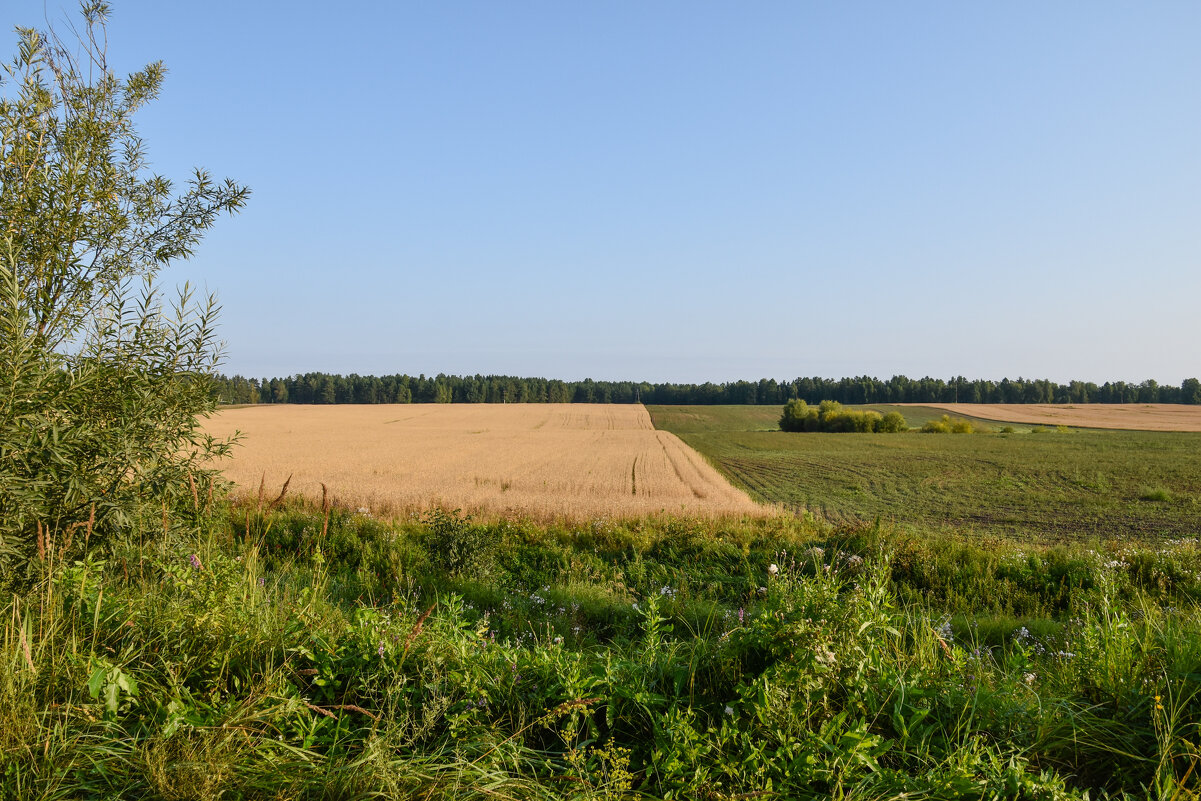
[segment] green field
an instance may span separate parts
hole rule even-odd
[[[918,434],[791,434],[774,430],[777,408],[745,406],[650,406],[655,427],[675,433],[756,498],[838,522],[881,518],[966,532],[1048,540],[1149,538],[1195,536],[1201,527],[1201,434],[1081,430],[1032,434],[1027,426],[1012,434],[934,435]],[[912,426],[942,414],[935,410],[907,407],[902,410]]]

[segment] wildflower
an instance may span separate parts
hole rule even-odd
[[[1023,678],[1024,682],[1028,685],[1032,685],[1037,678],[1037,674],[1031,672],[1027,672],[1023,674]]]
[[[554,644],[557,645],[561,644],[563,642],[563,638],[560,636],[556,636],[553,641]]]
[[[381,659],[385,655],[385,645],[382,641],[378,648],[378,654]]]
[[[767,571],[769,575],[774,576],[778,574],[779,570],[777,564],[773,563],[768,566]]]
[[[1154,698],[1155,704],[1155,709],[1158,711],[1162,711],[1164,708],[1161,702],[1161,696],[1157,694]]]
[[[938,637],[944,641],[951,642],[954,640],[953,631],[950,620],[945,620],[937,630]]]
[[[767,587],[761,585],[758,589],[758,594],[761,596],[766,596],[768,592]]]
[[[739,623],[741,625],[743,624],[745,615],[745,608],[740,607],[737,614]]]
[[[729,705],[724,706],[724,714],[728,716],[733,716],[734,712],[733,708]]]
[[[264,587],[266,582],[264,577],[259,577],[258,580],[258,584],[260,587]]]
[[[201,561],[196,554],[190,554],[189,560],[191,564],[194,569],[199,570],[203,569]]]

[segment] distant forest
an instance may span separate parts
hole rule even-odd
[[[963,403],[1172,403],[1201,404],[1201,382],[1191,377],[1178,386],[1162,385],[1151,379],[1140,383],[1108,382],[1101,385],[1081,381],[1059,384],[1043,379],[970,380],[961,376],[949,380],[895,376],[887,380],[864,376],[836,380],[817,377],[780,381],[769,379],[723,383],[684,384],[617,381],[567,381],[505,376],[402,375],[370,376],[309,373],[282,378],[215,377],[219,401],[231,404],[287,403],[310,404],[443,403],[600,403],[780,405],[797,398],[812,404],[831,399],[845,404],[958,402]]]

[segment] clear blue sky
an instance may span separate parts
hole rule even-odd
[[[155,170],[180,180],[196,165],[249,185],[255,192],[245,213],[217,224],[194,259],[164,273],[169,284],[189,280],[219,292],[227,371],[262,377],[314,370],[347,373],[500,373],[575,378],[696,381],[807,375],[920,375],[1178,382],[1201,371],[1201,2],[829,3],[291,2],[116,0],[109,28],[111,61],[125,72],[161,58],[170,71],[164,95],[140,117]],[[6,27],[76,19],[74,4],[60,0],[5,0]]]

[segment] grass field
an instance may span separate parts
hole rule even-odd
[[[789,434],[771,430],[779,410],[757,407],[648,407],[655,425],[678,435],[757,499],[804,510],[835,522],[883,518],[930,527],[1042,540],[1091,538],[1114,539],[1196,536],[1201,526],[1201,434],[1118,431],[1085,431],[971,435]],[[904,410],[911,425],[944,412],[907,406]]]
[[[628,517],[662,513],[692,515],[761,514],[765,512],[671,433],[654,430],[643,406],[624,405],[550,404],[470,405],[414,404],[410,405],[247,407],[222,411],[206,423],[207,431],[224,437],[238,430],[244,436],[225,472],[243,494],[255,493],[263,480],[273,496],[291,475],[290,492],[319,500],[324,482],[341,503],[389,515],[437,508],[460,509],[476,514],[532,516],[541,518]]]

